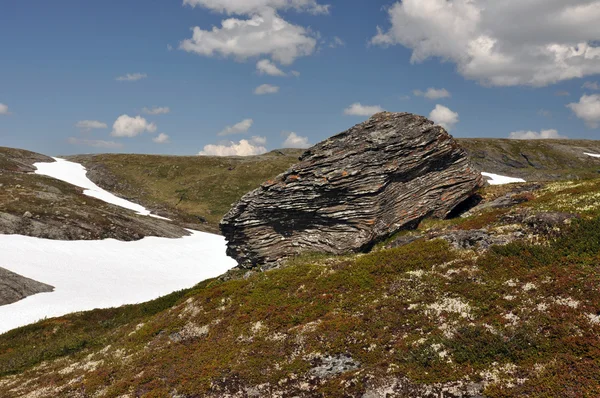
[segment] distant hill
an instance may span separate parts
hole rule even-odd
[[[600,141],[584,140],[521,140],[499,139],[458,139],[459,143],[469,152],[472,163],[480,170],[508,176],[524,178],[528,181],[542,181],[566,179],[595,178],[600,176],[600,159],[591,157],[585,153],[600,154]]]

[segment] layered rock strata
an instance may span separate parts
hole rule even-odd
[[[478,189],[483,184],[480,172],[472,168],[465,152],[444,129],[423,117],[407,113],[384,113],[375,114],[368,120],[322,142],[307,150],[300,158],[300,162],[279,176],[246,195],[226,214],[221,223],[221,229],[228,241],[228,254],[237,260],[242,268],[275,263],[283,259],[303,253],[316,252],[335,254],[364,251],[377,242],[400,230],[413,226],[426,217],[444,218]]]

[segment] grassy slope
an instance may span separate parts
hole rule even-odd
[[[344,257],[305,257],[294,260],[286,268],[228,281],[213,280],[148,304],[77,314],[45,321],[0,336],[0,386],[0,396],[11,397],[35,391],[36,396],[141,396],[146,397],[223,395],[223,391],[238,391],[246,386],[260,386],[263,396],[279,391],[300,396],[360,396],[374,381],[406,377],[415,385],[486,383],[485,396],[598,396],[600,392],[600,303],[598,257],[600,250],[600,180],[553,183],[536,193],[536,199],[514,209],[496,210],[466,219],[425,223],[421,228],[473,228],[510,229],[516,226],[502,225],[502,216],[521,211],[563,211],[581,214],[582,221],[564,227],[557,239],[542,244],[516,243],[482,252],[452,250],[443,240],[419,241],[397,249],[379,249],[369,254]],[[359,369],[316,382],[309,371],[325,356],[344,353],[362,363]]]
[[[220,220],[230,207],[246,193],[256,188],[265,181],[284,171],[297,160],[302,151],[296,150],[285,150],[252,157],[187,157],[136,155],[106,155],[74,156],[69,159],[83,164],[90,169],[98,171],[91,173],[91,178],[105,188],[116,194],[140,203],[150,208],[159,209],[158,213],[166,215],[188,223],[198,223],[202,219],[207,220],[202,229],[217,232]]]

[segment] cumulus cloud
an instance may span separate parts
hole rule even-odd
[[[518,131],[510,133],[509,139],[528,140],[551,139],[563,139],[568,138],[560,135],[559,135],[558,131],[554,129],[550,129],[546,130],[543,130],[539,132],[531,131]]]
[[[0,115],[8,115],[10,114],[8,106],[2,103],[0,103]]]
[[[435,109],[430,112],[429,118],[437,124],[443,127],[449,131],[459,122],[459,114],[451,110],[447,107],[437,104]]]
[[[69,137],[66,141],[70,144],[80,146],[85,146],[97,148],[112,149],[118,149],[123,148],[123,144],[113,141],[96,140],[88,139],[84,139],[73,137]]]
[[[168,107],[156,107],[150,108],[144,107],[142,110],[143,113],[151,115],[157,115],[166,114],[170,113],[170,108]]]
[[[281,146],[284,148],[298,148],[302,149],[307,148],[311,146],[308,137],[300,136],[293,132],[289,132],[286,139]]]
[[[570,79],[583,77],[600,73],[600,47],[597,40],[600,35],[600,0],[502,0],[398,0],[388,10],[391,26],[387,31],[377,27],[377,34],[371,40],[372,44],[386,46],[400,44],[412,50],[411,62],[418,63],[433,57],[456,63],[459,73],[465,77],[492,86],[511,86],[520,85],[543,86]]]
[[[438,99],[447,98],[451,97],[451,94],[446,89],[442,88],[442,89],[429,88],[425,91],[419,90],[414,90],[413,93],[416,96],[420,96],[425,97],[425,98],[434,100]]]
[[[273,94],[278,93],[280,88],[277,86],[268,84],[264,84],[262,85],[257,87],[254,92],[256,95],[260,95]]]
[[[363,105],[360,103],[354,103],[344,110],[345,115],[362,116],[371,116],[377,113],[385,111],[382,107],[378,105]]]
[[[235,124],[232,126],[228,126],[220,132],[219,131],[218,135],[221,136],[246,133],[251,127],[253,124],[253,119],[245,119],[240,122]]]
[[[248,19],[240,19],[232,18],[223,20],[220,27],[215,27],[211,30],[204,30],[199,27],[193,28],[193,37],[181,42],[180,48],[186,51],[206,56],[213,56],[220,55],[224,57],[233,57],[239,60],[245,60],[252,57],[269,56],[274,60],[284,65],[290,65],[299,57],[311,55],[315,50],[316,40],[310,31],[301,26],[291,24],[280,17],[273,9],[268,8],[263,10],[258,14],[254,14]]]
[[[93,120],[81,120],[83,121],[78,121],[75,126],[77,128],[83,131],[90,131],[93,129],[103,129],[108,128],[107,124],[99,121]]]
[[[297,11],[304,11],[316,14],[327,14],[329,11],[329,5],[321,5],[315,0],[184,0],[183,4],[192,6],[193,7],[198,6],[210,9],[217,12],[229,14],[252,14],[260,11],[266,8],[279,9],[294,9]]]
[[[295,77],[300,77],[301,73],[299,71],[293,70],[290,73]]]
[[[170,136],[164,133],[160,133],[159,135],[153,138],[153,142],[159,144],[166,144],[170,143]]]
[[[258,61],[256,67],[259,74],[264,75],[264,74],[272,76],[286,76],[286,73],[277,67],[274,63],[267,59],[262,60]]]
[[[597,95],[583,95],[578,103],[571,103],[567,105],[575,114],[579,118],[585,121],[589,128],[596,128],[600,126],[600,95],[596,94]]]
[[[230,141],[229,143],[214,145],[215,144],[206,145],[202,151],[197,155],[204,156],[250,156],[263,154],[267,152],[267,150],[264,146],[266,143],[266,137],[254,137],[249,140],[243,139],[237,142]]]
[[[586,81],[582,87],[582,88],[590,90],[594,90],[596,91],[600,90],[600,86],[598,82],[596,82]]]
[[[140,116],[132,117],[126,115],[122,115],[113,123],[113,129],[110,136],[119,137],[134,137],[139,135],[145,132],[153,133],[157,131],[157,126],[153,123],[149,123],[146,119]]]
[[[120,76],[115,79],[118,81],[126,81],[131,82],[136,81],[147,78],[147,74],[143,73],[135,73],[131,74],[127,74],[123,76]]]

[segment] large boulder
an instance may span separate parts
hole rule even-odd
[[[377,242],[400,230],[414,226],[425,217],[445,218],[460,204],[471,196],[483,183],[480,172],[472,168],[465,152],[444,129],[423,117],[407,113],[393,113],[384,112],[375,115],[365,122],[315,145],[302,155],[299,162],[284,173],[244,196],[225,216],[221,222],[221,229],[228,242],[228,255],[236,259],[241,267],[248,268],[276,263],[282,259],[308,252],[320,252],[338,254],[368,250]]]

